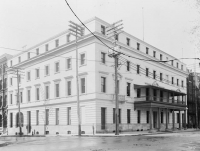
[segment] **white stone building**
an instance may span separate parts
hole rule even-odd
[[[185,64],[177,60],[166,63],[138,60],[137,58],[149,60],[170,60],[176,58],[127,33],[124,32],[119,35],[117,44],[122,47],[120,51],[135,58],[120,55],[125,59],[119,59],[119,85],[119,118],[121,131],[157,129],[173,128],[172,115],[175,110],[174,127],[180,128],[177,122],[181,124],[184,120],[183,111],[186,111],[186,78],[187,76]],[[54,134],[58,133],[60,134],[77,133],[78,129],[77,122],[76,70],[76,48],[75,41],[72,36],[69,36],[69,31],[67,30],[29,49],[25,52],[16,55],[8,61],[8,66],[21,69],[22,73],[20,83],[20,95],[22,122],[22,132],[25,134],[37,133],[42,134]],[[85,36],[78,41],[79,70],[80,94],[81,128],[87,134],[95,132],[113,132],[115,129],[114,109],[115,111],[114,90],[114,62],[113,58],[108,57],[108,48],[85,29]],[[8,76],[8,134],[15,134],[19,132],[17,116],[18,111],[17,98],[17,82],[10,73]],[[83,23],[106,44],[111,47],[113,46],[112,39],[107,39],[105,35],[105,27],[110,24],[98,18],[95,17]],[[166,108],[168,112],[169,120],[166,116]],[[166,119],[168,119],[169,123],[166,128]]]

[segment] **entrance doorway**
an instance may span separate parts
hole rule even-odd
[[[157,112],[155,110],[153,113],[153,128],[155,128],[156,130],[157,126]]]

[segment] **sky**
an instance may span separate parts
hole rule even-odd
[[[109,23],[112,23],[122,19],[124,30],[134,36],[140,39],[169,54],[177,58],[188,57],[186,58],[200,57],[199,51],[195,45],[195,37],[191,32],[192,29],[200,19],[200,14],[194,6],[194,2],[187,0],[67,0],[69,4],[80,19],[84,21],[96,16]],[[20,52],[19,50],[25,50],[59,33],[68,29],[68,22],[71,20],[77,23],[79,23],[66,4],[65,0],[0,0],[0,55],[6,53],[14,55]],[[194,60],[181,60],[190,67],[194,64]],[[4,48],[18,49],[13,51]]]

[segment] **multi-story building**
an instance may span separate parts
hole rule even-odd
[[[7,131],[7,76],[8,76],[6,71],[7,67],[7,60],[12,57],[12,56],[8,54],[5,54],[0,56],[0,134],[8,132]]]
[[[198,124],[199,127],[200,119],[200,75],[199,73],[191,72],[189,75],[187,79],[187,97],[188,117],[187,115],[188,119],[187,118],[188,123],[187,123],[189,128],[196,128],[197,125],[195,124]],[[196,123],[196,119],[198,119],[198,123],[197,123]]]
[[[114,62],[113,58],[108,57],[108,46],[113,48],[113,38],[107,38],[106,34],[106,27],[111,24],[95,17],[83,23],[102,41],[100,41],[96,38],[86,29],[83,38],[79,39],[77,44],[68,30],[49,39],[31,48],[26,51],[16,55],[8,61],[8,65],[14,68],[23,70],[24,76],[20,80],[20,88],[21,116],[22,130],[24,134],[30,133],[49,134],[63,133],[64,134],[78,132],[76,84],[76,45],[78,50],[78,71],[80,95],[81,128],[84,133],[102,132],[113,132],[115,129],[115,99],[114,68]],[[186,122],[186,80],[187,74],[185,65],[174,57],[129,34],[123,31],[117,38],[117,45],[121,47],[120,51],[127,55],[121,55],[118,60],[118,82],[119,104],[119,122],[121,131],[154,129],[163,130],[173,128],[182,128],[182,123]],[[8,84],[9,88],[8,101],[8,116],[9,134],[14,134],[19,132],[18,128],[19,124],[18,115],[17,96],[17,84],[16,79],[12,79],[12,76],[8,76]],[[170,62],[163,63],[162,60]]]

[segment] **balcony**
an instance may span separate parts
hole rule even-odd
[[[143,96],[138,98],[136,97],[135,96],[134,101],[143,101],[156,102],[160,102],[173,104],[177,104],[186,105],[186,102],[184,101],[173,98],[160,97],[150,96]]]

